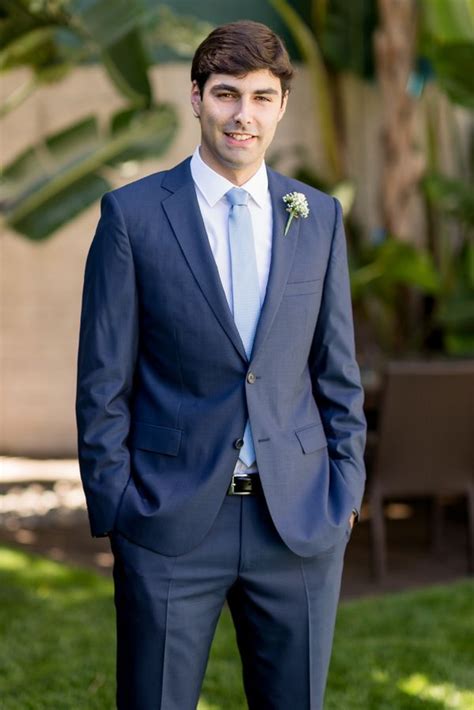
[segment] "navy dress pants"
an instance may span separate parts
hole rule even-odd
[[[345,547],[350,534],[349,522],[345,537],[332,548],[319,555],[307,558],[297,556],[284,544],[274,526],[263,496],[227,496],[208,534],[193,550],[175,557],[165,556],[138,545],[116,531],[111,536],[114,564],[115,602],[117,626],[117,706],[119,710],[196,710],[214,631],[226,599],[233,618],[242,663],[244,688],[250,710],[322,710],[324,692],[331,651]]]

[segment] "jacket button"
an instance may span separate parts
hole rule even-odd
[[[249,372],[247,375],[247,382],[250,384],[254,384],[256,380],[256,376],[253,372]]]
[[[244,444],[244,440],[241,438],[239,438],[234,441],[234,446],[236,449],[240,449],[242,448]]]

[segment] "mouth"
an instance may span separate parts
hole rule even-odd
[[[256,139],[256,136],[248,133],[232,132],[225,132],[225,136],[233,143],[248,144],[252,142]]]

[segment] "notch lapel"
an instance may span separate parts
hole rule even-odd
[[[300,226],[300,219],[294,219],[287,235],[284,234],[287,219],[289,215],[282,198],[288,191],[288,185],[285,178],[267,168],[272,207],[273,221],[271,263],[266,293],[254,341],[251,359],[255,358],[263,344],[272,324],[281,302],[283,291],[289,276],[295,253]]]
[[[214,314],[241,357],[248,363],[246,352],[227,302],[218,271],[205,229],[198,203],[194,185],[189,165],[190,160],[188,159],[167,174],[163,182],[163,187],[169,190],[172,194],[162,202],[163,207],[186,260],[198,284]]]

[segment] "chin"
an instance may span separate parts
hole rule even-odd
[[[232,151],[228,153],[227,152],[226,156],[230,164],[232,162],[235,166],[244,167],[249,166],[261,160],[263,156],[255,155],[254,153],[246,152],[236,152]]]
[[[221,155],[221,161],[231,168],[243,168],[256,161],[252,160],[240,160],[236,155],[235,157],[233,154]]]

